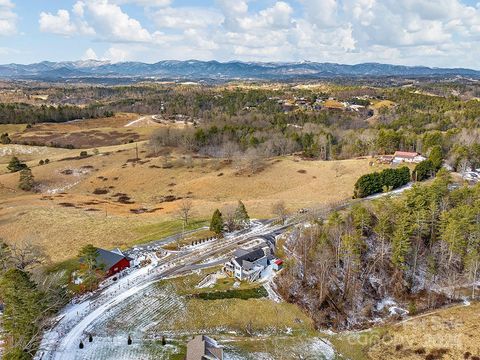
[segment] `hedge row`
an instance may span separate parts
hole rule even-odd
[[[410,171],[408,167],[405,166],[397,169],[386,169],[380,172],[375,172],[361,176],[357,181],[354,188],[354,198],[363,198],[373,194],[380,193],[387,189],[390,190],[406,185],[410,180]]]

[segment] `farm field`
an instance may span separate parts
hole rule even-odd
[[[359,176],[379,168],[369,166],[369,158],[338,161],[306,161],[294,156],[267,159],[264,171],[251,175],[238,175],[235,165],[216,159],[193,157],[189,163],[183,155],[172,151],[166,156],[149,157],[150,151],[146,142],[86,149],[87,157],[81,157],[79,148],[74,150],[20,145],[0,145],[0,236],[8,242],[28,241],[40,245],[54,261],[62,261],[72,256],[85,244],[92,243],[97,246],[126,248],[134,244],[158,239],[181,231],[182,227],[177,212],[182,198],[190,198],[192,202],[192,218],[196,220],[188,228],[202,227],[217,207],[221,210],[242,200],[253,218],[272,218],[271,205],[280,200],[285,201],[291,213],[305,207],[332,203],[350,198],[353,185]],[[6,166],[13,155],[25,161],[32,170],[38,192],[26,193],[18,189],[18,173],[7,173]],[[38,165],[39,161],[47,158],[51,161],[45,165]],[[140,160],[135,162],[137,144]]]
[[[146,140],[156,128],[163,126],[153,121],[148,121],[149,117],[140,117],[140,115],[129,113],[121,113],[111,117],[94,119],[76,120],[64,123],[44,123],[32,125],[30,128],[17,127],[15,132],[10,131],[10,137],[15,143],[22,144],[26,144],[67,147],[80,148],[87,148],[105,146],[118,145],[130,142]]]
[[[449,360],[479,357],[480,347],[477,341],[477,335],[475,331],[479,325],[480,303],[476,302],[468,306],[458,305],[418,315],[392,325],[380,325],[364,331],[340,333],[326,336],[337,352],[350,359],[363,360],[403,359],[408,360],[435,359],[442,359]],[[465,354],[470,354],[467,358]]]

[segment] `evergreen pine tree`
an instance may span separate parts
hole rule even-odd
[[[8,170],[13,173],[13,172],[17,172],[23,169],[27,168],[26,164],[22,163],[17,157],[12,157],[7,167]]]
[[[443,159],[443,154],[442,149],[438,144],[431,149],[428,159],[429,160],[430,160],[435,170],[436,171],[437,171],[442,167]]]
[[[400,218],[395,228],[392,238],[392,263],[402,270],[406,270],[406,259],[411,249],[411,243],[410,239],[411,229],[411,225],[408,220],[408,214],[404,213],[400,215]]]
[[[38,334],[40,325],[39,320],[44,309],[44,302],[41,294],[27,272],[14,268],[5,272],[0,278],[0,292],[2,301],[5,305],[4,312],[2,319],[2,326],[9,339],[7,346],[14,344],[5,352],[7,353],[11,350],[13,354],[17,348],[27,352],[27,354],[34,354],[38,342],[33,339]]]
[[[33,189],[34,183],[34,177],[31,170],[27,167],[28,168],[25,168],[20,171],[20,175],[18,187],[22,190],[26,191],[30,191]]]
[[[242,201],[238,200],[238,205],[235,211],[235,216],[234,216],[236,224],[242,226],[243,226],[248,223],[250,219],[245,206]]]
[[[210,231],[214,231],[213,232],[218,235],[222,233],[223,229],[223,220],[221,212],[217,208],[213,214],[210,225]]]

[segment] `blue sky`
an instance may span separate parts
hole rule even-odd
[[[29,63],[47,60],[56,61],[86,59],[153,62],[166,59],[236,60],[251,61],[324,61],[344,63],[377,62],[412,65],[480,68],[480,3],[470,0],[207,0],[0,0],[0,63]]]

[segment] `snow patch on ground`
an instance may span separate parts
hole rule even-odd
[[[214,287],[218,279],[223,278],[225,278],[225,275],[219,273],[215,273],[213,274],[208,275],[195,287],[200,288],[209,288]]]
[[[12,144],[7,145],[0,145],[0,157],[7,156],[29,155],[36,154],[44,154],[48,153],[48,147],[42,147],[22,145]]]
[[[274,351],[282,352],[282,355],[285,355],[284,352],[289,352],[292,356],[290,358],[324,360],[331,360],[335,359],[335,352],[332,345],[329,341],[319,338],[314,338],[303,342],[299,339],[295,340],[299,343],[294,349],[275,349]],[[277,358],[274,354],[263,352],[257,352],[246,354],[248,353],[241,352],[229,346],[228,348],[224,349],[224,360],[276,360]],[[278,342],[281,346],[281,341]]]
[[[388,297],[377,303],[376,308],[377,311],[382,311],[386,309],[387,309],[390,316],[392,316],[399,315],[404,316],[408,314],[408,310],[398,307],[396,302],[392,299],[392,298]]]

